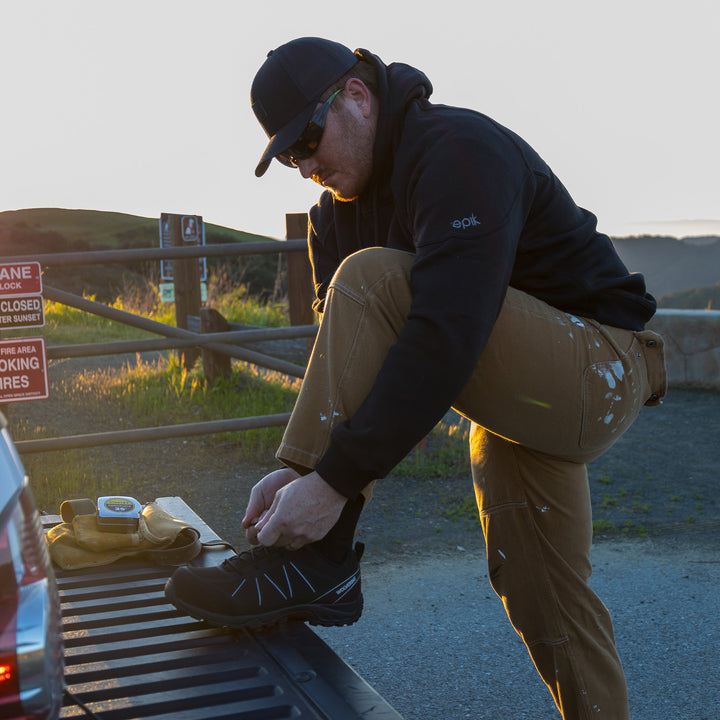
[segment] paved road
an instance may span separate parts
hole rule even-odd
[[[366,610],[358,624],[347,628],[317,628],[317,632],[408,720],[463,720],[470,717],[491,720],[556,720],[560,717],[532,665],[526,651],[506,619],[502,605],[489,586],[482,547],[467,547],[448,556],[404,559],[363,565]],[[613,614],[618,645],[628,678],[632,720],[720,720],[720,532],[696,532],[676,538],[666,536],[639,540],[602,542],[595,545],[592,585]]]

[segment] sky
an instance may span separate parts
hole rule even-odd
[[[306,211],[319,197],[320,187],[275,162],[261,180],[253,172],[267,141],[249,106],[250,83],[268,51],[298,36],[321,36],[376,53],[384,62],[405,62],[423,70],[434,84],[433,101],[481,110],[524,137],[547,161],[579,204],[598,215],[600,231],[620,235],[668,230],[670,235],[720,233],[720,95],[716,90],[720,59],[720,4],[715,0],[456,0],[403,2],[371,0],[355,3],[312,3],[283,0],[0,0],[1,135],[0,211],[36,207],[84,208],[158,217],[163,212],[203,215],[205,221],[273,237],[285,237],[285,213]]]

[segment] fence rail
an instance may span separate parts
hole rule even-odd
[[[288,422],[290,413],[279,414],[193,423],[114,431],[21,441],[16,441],[15,446],[20,454],[27,454],[72,449],[95,447],[122,443],[158,440],[244,430],[267,427],[282,426]]]
[[[108,250],[9,256],[0,259],[0,263],[39,261],[41,265],[52,266],[80,265],[170,259],[185,259],[205,257],[240,256],[258,254],[270,254],[306,250],[307,245],[305,240],[293,239],[283,241],[265,241],[242,243],[215,244],[196,246],[156,248],[141,248],[121,250]]]
[[[189,348],[199,348],[261,366],[294,377],[302,378],[306,370],[303,366],[243,347],[245,343],[315,337],[317,325],[297,323],[297,317],[308,318],[307,312],[293,310],[291,297],[291,327],[248,329],[204,333],[159,322],[52,287],[44,286],[43,298],[95,315],[153,333],[162,337],[138,340],[53,346],[47,348],[48,359],[72,358]],[[288,240],[190,246],[22,255],[0,258],[0,263],[38,261],[43,266],[85,265],[153,260],[181,261],[204,257],[239,256],[261,254],[288,253],[288,281],[303,288],[294,296],[308,298],[312,287],[305,239],[292,239],[304,234],[307,218],[301,214],[287,215]],[[92,447],[131,442],[150,441],[286,425],[290,413],[228,419],[30,440],[16,441],[17,450],[23,454]]]
[[[287,340],[315,336],[318,328],[313,325],[264,329],[256,329],[200,334],[194,333],[195,337],[187,339],[171,338],[136,340],[51,346],[47,348],[48,359],[73,358],[168,350],[196,346],[205,347],[208,343],[219,342],[244,344],[275,340]]]
[[[245,361],[253,363],[296,377],[304,377],[304,367],[257,352],[210,339],[202,334],[156,321],[57,289],[45,286],[43,293],[46,298],[68,306],[137,328],[180,341],[185,341],[181,347],[191,347],[198,346]],[[266,334],[281,336],[276,331],[282,328],[264,330]],[[213,337],[219,335],[226,340],[228,333],[213,333]],[[75,357],[79,356],[72,346],[65,346],[68,352],[76,352]],[[140,346],[141,341],[132,341],[134,345]],[[59,355],[55,357],[68,357],[69,355]],[[309,334],[303,336],[310,336],[310,332],[303,330]]]

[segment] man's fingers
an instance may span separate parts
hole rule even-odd
[[[258,533],[264,527],[270,510],[265,510],[245,526],[246,528],[246,536],[249,542],[254,545],[259,544]]]
[[[324,482],[315,472],[290,482],[273,492],[272,504],[256,519],[248,517],[248,538],[266,546],[277,546],[297,549],[324,537],[339,517],[346,499]],[[269,500],[266,494],[265,501]]]
[[[254,498],[255,492],[253,489],[241,523],[244,528],[247,529],[256,522],[258,515],[261,510]]]
[[[273,506],[268,512],[264,513],[261,519],[253,527],[259,544],[268,546],[291,547],[296,550],[309,542],[288,520],[282,505],[277,496]]]
[[[309,528],[306,522],[299,525],[287,519],[281,507],[265,520],[264,523],[253,526],[257,533],[257,543],[267,546],[287,547],[294,550],[321,539],[322,535],[313,536],[314,528]]]
[[[255,536],[257,543],[270,546],[275,543],[270,539],[273,537],[277,538],[280,533],[272,530],[273,520],[276,514],[282,493],[282,490],[275,494],[271,505],[260,514],[256,521],[252,524],[253,534]],[[271,526],[271,533],[266,532],[267,526]]]
[[[257,525],[255,526],[256,532],[256,537],[259,544],[269,546],[280,545],[280,532],[277,527],[278,523],[274,522],[271,517],[267,522],[262,525],[259,529]]]
[[[269,509],[278,491],[299,476],[298,472],[286,467],[272,472],[267,475],[251,489],[250,496],[245,514],[242,520],[242,525],[246,530],[257,521],[262,512]]]
[[[257,532],[254,525],[252,525],[247,528],[246,533],[246,537],[248,541],[251,545],[256,545],[260,544],[257,537]]]
[[[242,526],[246,528],[257,523],[264,512],[267,512],[268,506],[261,484],[257,484],[252,488],[246,511],[242,521]]]

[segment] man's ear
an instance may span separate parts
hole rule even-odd
[[[373,98],[372,94],[367,87],[364,82],[357,78],[350,78],[346,83],[344,89],[345,98],[350,101],[355,102],[364,117],[368,117],[372,114],[373,102]]]

